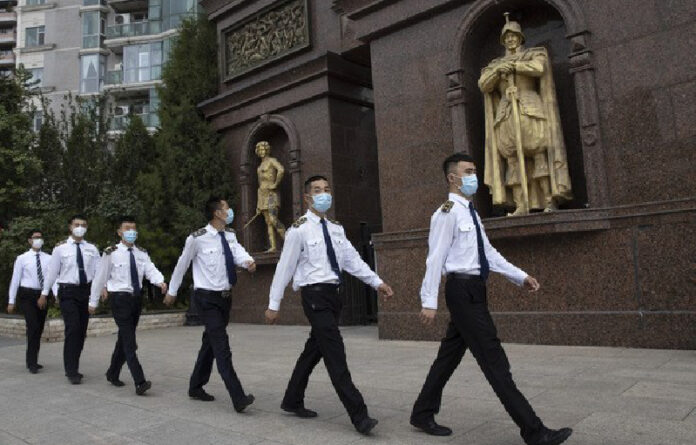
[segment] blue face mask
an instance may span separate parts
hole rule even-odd
[[[137,234],[138,234],[136,230],[128,230],[123,232],[123,238],[126,242],[131,243],[131,244],[135,242],[137,238]]]
[[[327,212],[330,208],[332,203],[332,195],[328,193],[321,193],[313,196],[313,208],[319,212],[323,213]]]
[[[459,189],[466,196],[473,196],[476,192],[478,188],[478,181],[477,177],[474,173],[473,175],[469,175],[461,177],[462,183]]]
[[[234,213],[232,209],[230,209],[232,208],[228,209],[227,214],[225,220],[226,224],[228,224],[228,225],[232,223],[234,219]]]

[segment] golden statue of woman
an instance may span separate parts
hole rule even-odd
[[[484,94],[485,118],[485,163],[484,182],[489,186],[493,204],[516,208],[512,215],[525,215],[532,209],[552,211],[561,203],[572,198],[571,186],[567,163],[567,156],[561,127],[551,66],[546,48],[538,47],[526,49],[522,46],[526,39],[518,22],[510,21],[506,12],[506,22],[500,36],[500,43],[507,49],[504,56],[493,60],[483,69],[478,82],[479,88]]]
[[[282,180],[285,169],[277,159],[270,156],[271,149],[270,144],[266,141],[261,141],[256,144],[255,149],[255,153],[261,160],[260,164],[257,169],[259,186],[258,190],[256,214],[263,214],[266,223],[270,247],[266,252],[274,252],[277,250],[276,238],[276,231],[282,240],[286,231],[285,226],[279,221],[278,216],[280,205],[280,198],[277,189]]]

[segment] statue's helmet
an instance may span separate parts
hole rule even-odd
[[[506,22],[501,32],[500,37],[500,44],[504,46],[504,37],[507,32],[511,32],[515,33],[519,35],[521,39],[521,44],[525,43],[525,37],[520,24],[518,22],[509,20],[509,13],[504,13]]]

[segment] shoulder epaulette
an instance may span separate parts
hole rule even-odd
[[[60,242],[56,243],[55,247],[57,247],[66,243],[68,241],[66,240],[61,240],[63,241],[58,241]]]
[[[104,250],[104,254],[106,254],[108,255],[112,253],[117,249],[117,245],[114,245],[110,246],[105,249]]]
[[[341,226],[341,223],[338,221],[328,218],[327,219],[327,220],[336,225]]]
[[[206,228],[201,228],[191,233],[192,236],[194,237],[198,237],[203,235],[207,232]]]
[[[236,233],[234,229],[229,227],[226,227],[225,230],[227,232],[233,233],[234,234]]]
[[[298,228],[307,221],[307,217],[303,216],[298,219],[292,224],[292,227],[297,228]]]
[[[448,200],[441,206],[440,210],[444,213],[449,213],[452,208],[454,204],[454,202],[450,200]]]
[[[147,250],[141,246],[140,245],[136,245],[135,247],[144,253],[147,253]]]

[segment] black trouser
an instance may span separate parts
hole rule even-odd
[[[118,379],[124,362],[127,364],[136,385],[139,385],[145,381],[143,370],[136,354],[137,347],[136,338],[136,330],[141,312],[142,301],[141,297],[134,297],[131,293],[119,292],[114,292],[109,294],[111,302],[112,315],[118,327],[118,338],[112,355],[110,367],[107,371],[107,376],[112,379]]]
[[[88,305],[90,290],[90,283],[81,286],[77,285],[59,285],[58,297],[60,302],[60,308],[64,321],[65,329],[64,352],[63,350],[65,372],[67,377],[72,377],[78,375],[80,356],[83,348],[87,330],[89,317]]]
[[[37,306],[37,302],[41,294],[41,290],[22,287],[18,289],[18,303],[24,315],[26,323],[27,348],[26,353],[26,364],[27,368],[36,367],[39,353],[41,337],[43,332],[47,313],[47,308],[41,309]]]
[[[231,352],[226,328],[229,322],[231,301],[229,296],[224,297],[222,292],[197,289],[194,292],[194,297],[200,316],[205,328],[202,338],[202,344],[190,380],[190,390],[202,388],[208,382],[212,370],[213,358],[216,362],[217,368],[235,405],[245,396],[241,383],[232,365]]]
[[[298,359],[287,387],[283,401],[283,406],[291,408],[304,407],[304,397],[310,375],[319,361],[323,359],[332,383],[340,399],[347,411],[353,424],[357,424],[368,415],[362,395],[353,383],[347,364],[344,344],[338,325],[342,304],[337,285],[325,284],[316,284],[309,286],[303,287],[301,293],[304,312],[311,325],[311,331],[304,348]]]
[[[513,420],[520,428],[522,437],[527,439],[542,427],[542,423],[526,399],[517,388],[512,378],[509,362],[497,336],[497,332],[487,306],[486,287],[485,283],[479,279],[461,279],[449,278],[446,283],[446,300],[451,318],[446,335],[442,340],[437,357],[432,366],[412,411],[411,418],[417,421],[424,421],[432,418],[440,409],[442,393],[446,383],[460,362],[468,347],[498,397]]]

